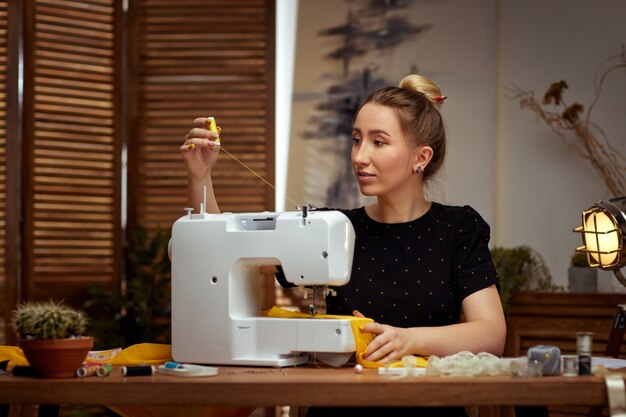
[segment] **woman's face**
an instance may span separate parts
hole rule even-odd
[[[416,178],[413,168],[416,150],[410,146],[401,129],[395,113],[388,107],[376,104],[368,103],[362,107],[356,118],[353,130],[353,145],[351,153],[352,165],[362,194],[369,196],[383,196],[416,185],[409,179]]]

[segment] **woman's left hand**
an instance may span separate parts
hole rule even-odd
[[[373,333],[376,337],[368,344],[366,353],[364,355],[363,359],[374,362],[389,363],[397,360],[401,360],[404,356],[414,354],[411,350],[411,339],[409,329],[401,328],[374,322],[367,324],[363,327],[363,331]],[[358,317],[365,317],[360,313],[355,310],[354,315]]]

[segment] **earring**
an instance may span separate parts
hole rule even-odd
[[[424,168],[422,166],[418,166],[415,170],[416,173],[419,174],[423,173],[424,172]]]

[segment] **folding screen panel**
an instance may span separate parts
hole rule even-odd
[[[0,1],[0,110],[0,306],[6,306],[8,301],[7,293],[6,254],[6,184],[7,172],[6,168],[7,154],[6,150],[7,140],[7,102],[6,98],[7,86],[7,49],[8,41],[7,37],[8,31],[8,6],[7,1]],[[0,311],[0,344],[4,343],[5,337],[4,311]]]
[[[272,183],[274,179],[274,0],[130,0],[128,17],[122,9],[124,0],[0,0],[0,152],[0,303],[4,308],[0,315],[0,328],[17,302],[27,299],[63,299],[81,305],[86,287],[94,285],[112,286],[120,284],[123,260],[122,203],[126,193],[128,201],[128,226],[170,227],[186,204],[186,174],[178,149],[195,116],[215,115],[223,131],[223,147]],[[256,211],[273,209],[273,191],[242,166],[224,154],[214,172],[217,196],[224,211]],[[128,148],[128,182],[122,177],[122,162]],[[22,90],[18,93],[18,60],[23,62]],[[23,100],[22,112],[17,108],[18,96]]]
[[[120,198],[120,73],[122,0],[36,0],[24,2],[24,79],[23,188],[24,193],[23,268],[24,298],[78,298],[82,289],[93,284],[109,284],[118,281],[121,259]]]
[[[186,180],[184,164],[178,150],[195,117],[215,116],[222,129],[222,142],[225,149],[272,183],[274,178],[274,0],[242,0],[234,1],[212,0],[140,0],[131,2],[130,19],[130,56],[132,61],[130,82],[131,112],[129,147],[129,218],[131,223],[138,223],[152,229],[159,226],[168,230],[186,206]],[[216,194],[222,210],[235,212],[269,210],[273,208],[273,191],[245,168],[222,152],[213,176]]]

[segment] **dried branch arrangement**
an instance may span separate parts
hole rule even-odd
[[[626,49],[623,44],[621,53],[606,59],[599,65],[594,78],[595,95],[593,101],[586,112],[580,103],[567,104],[563,97],[564,91],[568,86],[564,80],[551,84],[540,101],[533,91],[526,91],[514,86],[509,90],[513,93],[508,97],[519,101],[521,108],[525,108],[533,112],[551,128],[562,140],[569,147],[582,158],[590,162],[613,196],[621,196],[626,195],[626,161],[623,155],[611,145],[603,130],[590,120],[592,113],[601,96],[603,86],[609,74],[617,70],[626,71]]]

